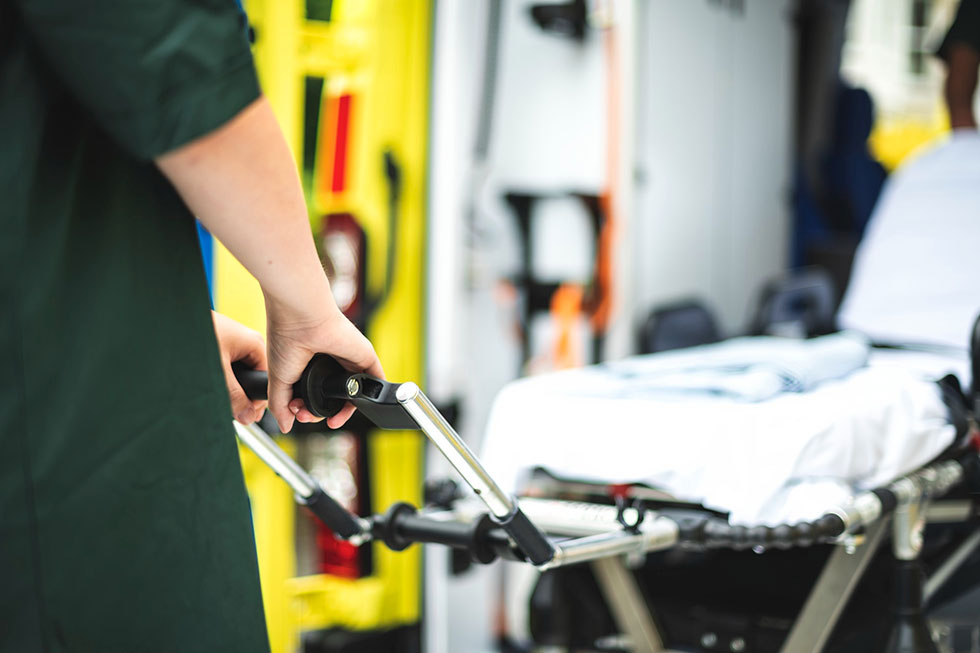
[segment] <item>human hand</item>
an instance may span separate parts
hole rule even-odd
[[[230,364],[241,361],[253,369],[267,370],[267,362],[265,342],[259,333],[219,313],[212,311],[212,317],[218,342],[221,361],[234,417],[240,423],[249,424],[261,418],[267,404],[264,400],[250,400],[233,374]]]
[[[359,330],[333,305],[317,313],[299,315],[278,305],[267,298],[269,375],[269,408],[284,434],[291,429],[295,420],[302,422],[316,422],[322,420],[310,412],[299,398],[293,398],[293,387],[315,353],[329,354],[350,372],[364,372],[379,378],[385,378],[382,366],[371,344]],[[347,403],[342,410],[327,420],[328,427],[340,428],[354,412],[353,404]]]

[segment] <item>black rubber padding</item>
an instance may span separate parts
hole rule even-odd
[[[825,538],[827,537],[836,538],[844,534],[845,530],[845,524],[839,515],[835,514],[826,514],[816,521],[816,527],[821,536]]]
[[[541,565],[553,559],[555,552],[553,545],[543,534],[527,517],[519,508],[506,520],[493,519],[498,524],[508,533],[530,562],[536,565]]]
[[[696,515],[672,517],[678,524],[681,545],[714,549],[727,548],[735,550],[759,549],[788,549],[796,547],[804,547],[819,543],[832,541],[844,532],[844,524],[838,515],[828,514],[812,522],[802,522],[794,524],[781,524],[773,527],[732,525],[723,519],[712,516],[700,516]]]
[[[501,557],[509,560],[524,561],[523,555],[514,550],[510,537],[502,527],[485,514],[471,522],[462,522],[439,520],[418,513],[415,507],[408,503],[401,502],[393,504],[384,515],[376,515],[371,518],[371,533],[375,539],[382,542],[392,551],[401,551],[416,543],[431,543],[445,545],[468,553],[472,561],[481,564],[489,564]]]
[[[313,495],[305,500],[305,506],[338,536],[347,539],[363,532],[355,517],[321,489],[317,488]]]
[[[253,369],[247,366],[243,361],[233,362],[231,366],[234,376],[243,389],[247,397],[252,400],[262,400],[267,399],[268,385],[268,376],[267,372]]]
[[[876,495],[881,503],[882,507],[882,513],[886,514],[892,512],[896,508],[898,503],[895,494],[887,488],[880,488],[872,490],[872,493]]]

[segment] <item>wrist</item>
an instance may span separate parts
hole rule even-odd
[[[319,278],[307,283],[298,284],[286,293],[275,293],[263,291],[269,325],[285,325],[296,328],[305,328],[336,319],[342,315],[334,299],[326,276],[320,271]]]

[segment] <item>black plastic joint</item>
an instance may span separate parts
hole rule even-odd
[[[554,558],[555,550],[552,544],[518,507],[509,517],[502,519],[494,517],[494,521],[506,531],[532,564],[537,565],[545,564]]]
[[[499,527],[488,515],[484,514],[473,525],[471,533],[470,545],[468,548],[471,559],[475,562],[481,564],[489,564],[493,562],[497,559],[498,555],[490,543],[489,536],[491,531]]]
[[[328,527],[337,535],[346,540],[356,535],[363,534],[363,530],[354,515],[353,515],[322,490],[318,488],[309,498],[305,499],[304,505]]]
[[[380,533],[375,533],[376,536],[380,534],[381,539],[390,550],[395,551],[402,551],[406,549],[414,543],[414,541],[400,534],[398,524],[401,516],[414,515],[418,512],[414,505],[404,502],[397,502],[389,507],[380,523],[382,526]]]

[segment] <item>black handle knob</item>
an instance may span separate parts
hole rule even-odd
[[[294,396],[301,398],[310,412],[319,417],[330,417],[340,411],[347,399],[347,381],[351,374],[342,367],[334,358],[324,354],[317,354],[311,360],[294,386]],[[243,362],[234,362],[232,366],[232,371],[248,397],[252,399],[268,399],[268,372],[248,368]]]

